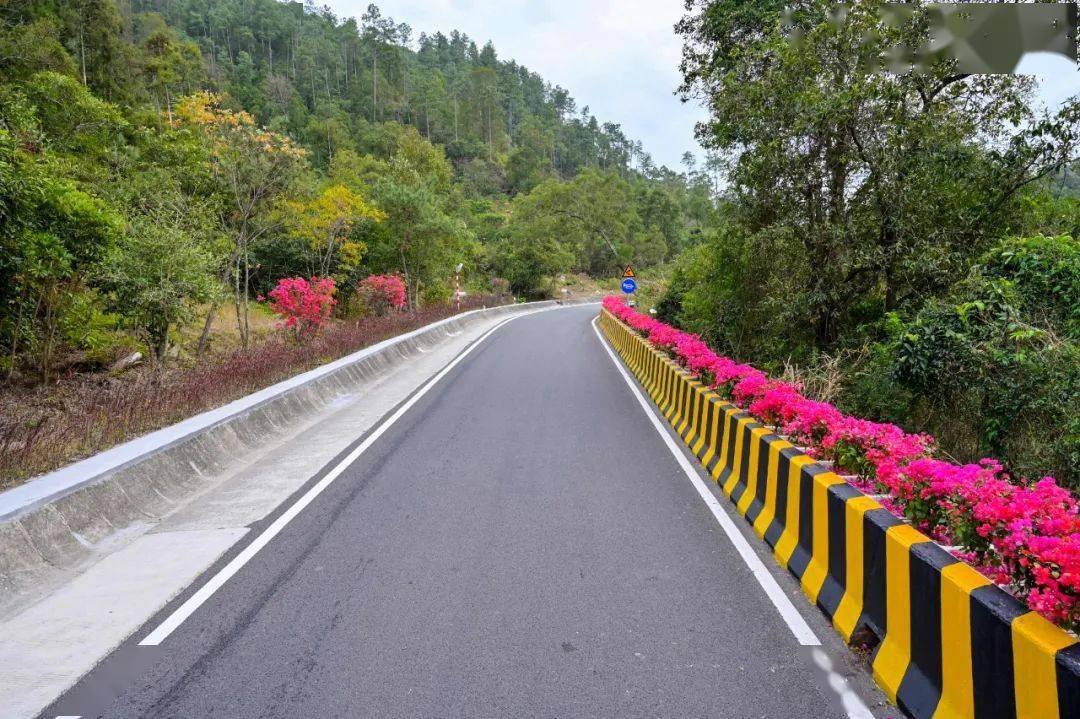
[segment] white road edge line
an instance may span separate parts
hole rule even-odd
[[[722,507],[718,499],[704,483],[681,449],[661,423],[654,412],[651,405],[602,336],[595,319],[592,324],[597,337],[657,431],[720,525],[799,643],[804,646],[820,646],[821,642],[798,611],[759,557]]]
[[[360,444],[280,516],[246,547],[140,642],[138,646],[158,646],[295,518],[306,507],[370,447],[399,419],[445,376],[493,333],[507,323],[521,317],[557,308],[548,308],[509,317],[493,327],[458,355],[380,425]]]
[[[830,688],[840,697],[843,708],[848,715],[849,719],[875,719],[873,714],[858,695],[850,689],[845,678],[832,669],[832,660],[822,648],[818,647],[812,649],[813,660],[827,675]]]
[[[820,648],[821,642],[734,523],[715,496],[704,482],[656,415],[650,401],[646,398],[602,335],[595,318],[591,324],[599,341],[668,448],[764,591],[801,645],[813,647],[814,662],[827,674],[830,688],[839,695],[843,706],[850,719],[875,719],[873,714],[858,695],[848,687],[846,679],[832,669],[832,663],[827,654]]]

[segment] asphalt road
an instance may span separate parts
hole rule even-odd
[[[701,717],[789,719],[847,717],[826,677],[797,642],[676,461],[601,345],[590,323],[596,306],[538,313],[511,321],[490,335],[156,648],[135,645],[197,587],[178,599],[41,716],[170,717]]]

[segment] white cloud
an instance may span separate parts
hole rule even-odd
[[[1025,54],[1015,71],[1018,74],[1034,74],[1040,81],[1037,100],[1041,105],[1052,111],[1057,109],[1061,103],[1080,92],[1080,73],[1073,62],[1058,54],[1043,52]]]
[[[694,123],[705,118],[705,111],[694,104],[683,105],[673,94],[681,79],[677,68],[682,44],[672,29],[684,10],[680,0],[384,0],[375,2],[384,14],[413,27],[415,36],[422,32],[461,30],[480,44],[492,40],[502,60],[515,60],[548,80],[569,90],[580,107],[587,105],[601,122],[618,122],[629,137],[641,141],[657,162],[677,169],[684,151],[700,152],[693,135]],[[360,18],[369,0],[325,0],[338,16]]]

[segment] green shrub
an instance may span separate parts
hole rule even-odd
[[[1030,475],[1048,473],[1077,488],[1080,476],[1076,460],[1080,450],[1080,338],[1077,331],[1080,308],[1080,242],[1068,236],[1038,237],[1006,240],[989,251],[967,277],[955,285],[947,298],[928,302],[890,346],[893,357],[892,379],[912,395],[908,420],[939,434],[946,449],[967,460],[986,453],[1000,457],[1014,472]]]

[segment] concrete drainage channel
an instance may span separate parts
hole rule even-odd
[[[541,302],[470,311],[383,342],[243,398],[0,493],[0,632],[5,637],[0,654],[5,671],[0,677],[0,702],[6,716],[33,716],[179,592],[313,474],[480,335],[507,318],[561,307],[564,302]]]

